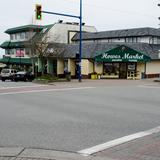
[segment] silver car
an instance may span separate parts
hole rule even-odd
[[[16,73],[17,71],[14,69],[2,69],[1,74],[1,80],[4,81],[8,79],[13,81]]]

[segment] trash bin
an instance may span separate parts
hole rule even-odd
[[[67,72],[66,75],[66,79],[67,81],[71,81],[71,72]]]
[[[91,74],[91,79],[97,79],[97,74]]]

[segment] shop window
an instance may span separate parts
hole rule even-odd
[[[136,68],[136,64],[134,63],[129,63],[128,66],[128,70],[134,71]]]
[[[119,63],[104,63],[104,74],[107,74],[112,75],[110,74],[118,75],[119,73]]]

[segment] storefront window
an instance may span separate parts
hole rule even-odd
[[[110,74],[118,75],[119,73],[119,63],[104,63],[104,73],[107,74],[112,75]]]
[[[136,64],[134,63],[129,63],[128,66],[128,70],[131,70],[132,71],[136,69]]]

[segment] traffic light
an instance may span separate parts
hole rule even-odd
[[[38,4],[36,6],[36,20],[42,20],[42,6]]]

